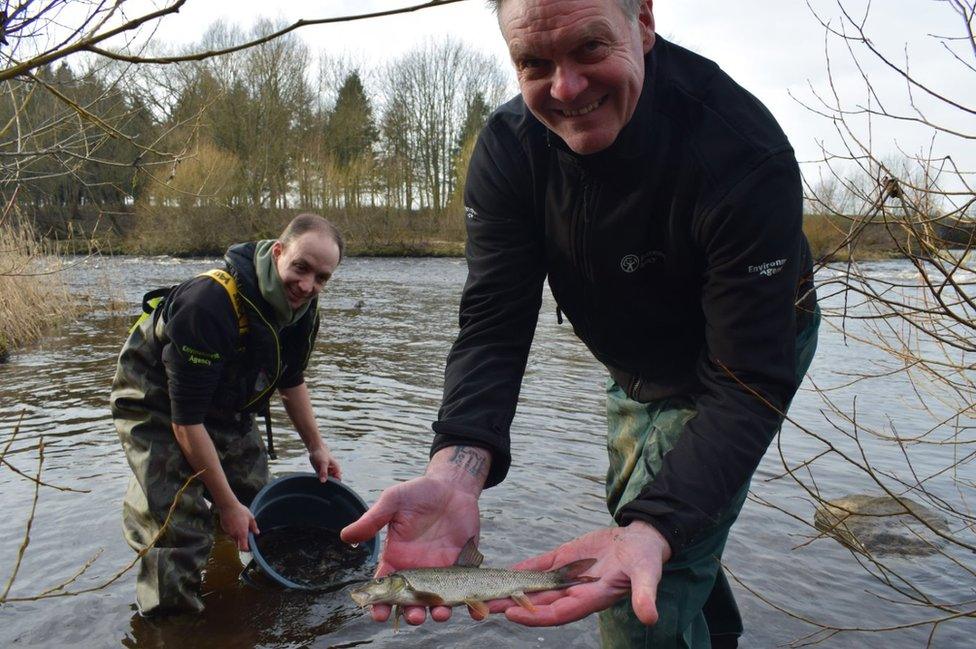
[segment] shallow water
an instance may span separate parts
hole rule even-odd
[[[175,282],[213,266],[213,261],[121,258],[86,261],[70,277],[78,292],[94,293],[94,306],[33,349],[14,355],[11,363],[0,367],[0,449],[13,438],[6,459],[25,473],[35,474],[43,439],[43,481],[87,493],[41,487],[27,551],[10,596],[29,597],[61,584],[100,551],[90,569],[67,588],[72,591],[101,585],[127,565],[134,556],[121,537],[120,506],[129,473],[108,413],[107,398],[117,353],[145,289]],[[342,463],[345,481],[369,503],[386,487],[420,474],[427,460],[431,420],[437,415],[445,356],[456,333],[457,305],[466,270],[462,259],[348,259],[331,282],[322,303],[323,325],[307,378],[321,429]],[[134,575],[131,571],[95,593],[9,603],[0,608],[0,646],[31,647],[268,647],[437,646],[598,647],[595,617],[557,628],[526,629],[496,618],[477,624],[459,609],[449,623],[402,629],[397,637],[355,607],[345,592],[318,594],[241,586],[236,549],[222,539],[205,575],[205,614],[153,624],[133,615]],[[806,381],[794,402],[790,416],[810,432],[788,423],[753,479],[753,494],[785,511],[749,501],[732,533],[725,556],[730,571],[749,588],[735,585],[747,629],[743,647],[774,647],[802,637],[815,628],[765,603],[764,599],[799,616],[846,626],[884,626],[931,617],[930,612],[888,602],[891,593],[858,567],[840,544],[814,535],[812,500],[784,473],[780,454],[794,465],[823,451],[822,436],[857,461],[859,449],[830,423],[840,423]],[[603,501],[603,481],[607,467],[603,405],[605,374],[566,325],[557,325],[553,301],[546,295],[512,433],[513,465],[507,481],[483,494],[481,549],[489,566],[508,565],[610,522]],[[939,417],[938,393],[931,398],[933,413],[918,407],[912,383],[899,374],[835,389],[828,394],[845,413],[855,409],[860,426],[896,427],[900,435],[923,434]],[[846,321],[846,338],[837,320],[825,326],[810,378],[821,388],[851,383],[851,373],[886,373],[893,363],[885,354],[851,339],[851,332],[871,335],[866,322]],[[8,582],[34,499],[34,484],[0,466],[0,589]],[[974,579],[947,562],[893,558],[888,567],[942,601],[971,600]],[[910,448],[914,469],[943,497],[956,504],[963,498],[948,474],[936,474],[962,446],[920,444]],[[816,485],[829,498],[878,488],[835,453],[812,464]],[[824,647],[923,647],[931,627],[884,633],[840,634],[820,644]],[[275,474],[310,470],[299,438],[288,429],[282,408],[274,408],[278,459],[271,464]],[[905,473],[902,450],[864,433],[864,451],[877,468]],[[933,646],[967,647],[976,629],[972,619],[940,625]],[[878,274],[912,281],[913,268],[898,261],[874,266]],[[972,462],[959,465],[956,476],[973,480]],[[969,555],[958,558],[971,568]]]

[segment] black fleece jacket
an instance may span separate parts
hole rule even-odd
[[[304,382],[304,372],[318,327],[317,301],[313,302],[305,316],[293,325],[283,328],[274,327],[274,310],[260,295],[254,269],[254,243],[232,245],[224,259],[225,269],[236,277],[243,311],[248,321],[248,330],[243,336],[239,333],[237,316],[227,291],[210,277],[198,276],[175,287],[166,299],[164,306],[165,321],[162,360],[165,367],[173,422],[186,425],[224,418],[240,412],[261,411],[267,402],[267,394],[247,408],[255,394],[293,387]]]
[[[645,60],[645,84],[634,116],[608,150],[580,157],[540,123],[517,97],[494,112],[483,130],[470,165],[465,192],[469,272],[460,307],[460,332],[447,361],[443,399],[431,452],[453,444],[472,444],[491,450],[493,459],[487,487],[502,481],[510,464],[509,431],[541,302],[544,278],[577,334],[633,399],[645,401],[681,394],[693,398],[699,413],[687,425],[656,479],[616,515],[622,524],[639,517],[658,528],[676,552],[705,530],[754,471],[780,423],[780,415],[795,392],[795,337],[815,305],[809,250],[802,232],[802,195],[798,168],[789,142],[766,108],[710,61],[659,38]]]

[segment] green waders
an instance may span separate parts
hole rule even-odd
[[[745,500],[749,487],[748,481],[719,516],[715,525],[697,541],[674,555],[664,567],[656,598],[660,621],[654,626],[645,626],[634,614],[629,596],[599,614],[599,625],[603,647],[617,649],[636,647],[660,649],[708,649],[712,647],[734,647],[743,630],[741,618],[728,582],[721,568],[720,560],[729,532]],[[608,384],[608,447],[610,462],[607,479],[607,503],[611,514],[636,497],[661,469],[664,455],[674,446],[685,425],[697,412],[694,401],[685,397],[676,397],[645,403],[630,400],[612,379]],[[816,347],[820,316],[818,308],[809,326],[796,338],[797,376],[801,380],[811,363]]]
[[[213,543],[215,520],[208,503],[209,495],[199,477],[189,485],[174,510],[165,531],[154,545],[146,550],[163,525],[176,494],[193,472],[175,439],[168,410],[168,399],[160,400],[160,385],[150,385],[146,374],[137,367],[138,363],[123,360],[119,363],[111,397],[112,412],[117,431],[133,474],[123,504],[124,535],[130,546],[138,552],[146,551],[141,560],[137,579],[136,598],[140,612],[146,615],[169,612],[202,610],[203,604],[199,591],[204,568]],[[253,415],[234,416],[220,425],[206,424],[231,488],[241,502],[247,506],[269,479],[267,454]],[[143,333],[147,326],[135,329],[123,349],[122,359],[132,358],[126,352],[143,343]]]
[[[162,536],[142,557],[137,578],[136,599],[140,611],[146,616],[158,612],[199,611],[204,607],[199,592],[203,570],[213,545],[215,520],[207,501],[209,495],[198,478],[183,493]],[[125,539],[137,553],[147,548],[162,526],[178,491],[193,472],[169,429],[170,440],[161,440],[157,434],[143,434],[142,422],[115,420],[133,474],[123,502],[123,520]],[[252,417],[248,417],[247,429],[219,430],[208,427],[230,486],[240,501],[247,506],[269,479],[267,459],[262,440]]]

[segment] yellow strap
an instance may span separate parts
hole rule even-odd
[[[248,324],[246,315],[241,307],[237,284],[233,275],[221,269],[212,269],[197,276],[207,276],[213,279],[226,290],[231,300],[238,322],[239,333],[242,335],[248,331]]]
[[[151,312],[142,312],[130,328],[128,332],[131,335],[133,331],[139,327],[143,322],[151,316]],[[148,304],[151,310],[155,310],[163,298],[161,297],[157,297],[148,301]]]

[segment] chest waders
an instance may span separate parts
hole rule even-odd
[[[132,328],[120,355],[111,398],[113,419],[132,474],[123,504],[123,530],[127,543],[141,555],[136,582],[136,601],[142,614],[151,615],[182,611],[201,611],[204,605],[199,591],[217,527],[211,498],[201,480],[192,480],[176,503],[176,495],[193,472],[174,436],[165,379],[159,359],[164,318],[156,312],[171,289],[152,291],[144,298],[144,313]],[[269,480],[268,455],[251,414],[241,412],[224,420],[208,422],[206,427],[232,492],[245,507]],[[248,331],[247,321],[237,299],[237,287],[232,276],[222,270],[204,273],[222,285],[233,300],[240,335]]]
[[[625,597],[598,615],[602,646],[606,649],[725,649],[736,647],[743,630],[741,618],[731,589],[720,563],[729,532],[747,496],[750,484],[747,480],[724,510],[718,514],[712,527],[699,534],[692,543],[675,554],[664,566],[657,594],[658,623],[648,628],[634,614],[630,597]],[[607,388],[608,448],[610,463],[607,478],[607,504],[611,514],[636,497],[661,469],[664,456],[674,446],[688,421],[698,413],[693,397],[678,396],[642,403],[631,399],[613,379],[609,379]],[[795,339],[796,375],[799,383],[809,367],[816,349],[820,317],[818,306],[809,324]]]

